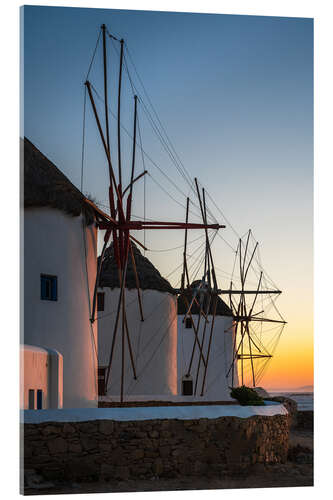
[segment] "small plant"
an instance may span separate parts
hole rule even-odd
[[[255,390],[250,388],[243,385],[243,386],[235,388],[232,389],[230,394],[232,398],[238,400],[241,405],[246,406],[258,406],[265,405],[263,398],[260,397]]]

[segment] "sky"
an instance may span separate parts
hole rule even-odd
[[[72,8],[24,7],[22,18],[24,113],[21,132],[61,169],[77,187],[81,188],[81,172],[84,84],[101,24],[105,23],[112,34],[124,38],[139,75],[165,129],[191,178],[198,177],[225,216],[225,220],[209,201],[210,208],[226,227],[221,233],[227,242],[215,237],[213,249],[221,289],[229,285],[226,277],[231,271],[238,234],[243,235],[250,227],[260,244],[260,253],[265,269],[283,292],[276,304],[288,323],[269,368],[261,382],[265,388],[291,389],[313,384],[313,19],[230,15],[191,14]],[[146,159],[145,165],[150,174],[146,181],[146,216],[162,220],[183,220],[185,216],[183,205],[189,189],[151,130],[143,107],[139,105],[139,119],[143,147],[155,164]],[[102,204],[107,200],[108,176],[107,167],[91,110],[87,101],[86,113],[83,182],[82,190]],[[146,244],[152,251],[145,254],[173,284],[177,284],[179,273],[170,274],[181,262],[182,248],[165,252],[160,250],[182,246],[184,232],[156,231],[145,235]],[[110,107],[115,113],[118,64],[117,43],[109,46],[110,88]],[[130,84],[125,74],[123,83],[122,122],[126,130],[132,130],[133,101]],[[89,77],[101,95],[103,88],[100,44]],[[124,174],[129,175],[131,144],[125,133],[122,138]],[[133,213],[143,216],[143,181],[136,188]],[[110,121],[112,151],[116,150],[116,122]],[[142,155],[137,155],[137,170],[143,171]],[[127,54],[130,73],[137,78]],[[103,105],[97,98],[96,103],[102,116]],[[173,181],[172,185],[156,165]],[[195,231],[192,240],[201,235]]]

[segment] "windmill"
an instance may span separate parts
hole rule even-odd
[[[111,374],[114,351],[117,340],[118,325],[121,324],[122,369],[120,394],[122,403],[124,396],[124,368],[125,342],[127,342],[133,368],[133,374],[136,379],[132,344],[126,316],[125,288],[128,262],[130,258],[137,277],[137,285],[138,302],[142,321],[144,321],[140,292],[140,285],[136,270],[135,260],[132,247],[132,240],[145,249],[145,247],[130,233],[135,230],[185,230],[202,229],[206,230],[211,229],[218,230],[226,226],[218,224],[208,224],[205,219],[201,224],[188,222],[188,211],[186,222],[182,222],[135,220],[132,219],[132,205],[134,194],[134,184],[147,174],[147,170],[135,177],[135,167],[137,136],[138,96],[134,94],[134,107],[132,157],[130,182],[125,188],[123,182],[121,142],[121,94],[124,54],[124,40],[111,35],[104,24],[101,27],[103,46],[104,100],[105,108],[105,129],[103,129],[94,98],[92,83],[87,79],[85,84],[104,151],[108,167],[110,184],[108,190],[110,215],[104,213],[104,220],[98,222],[99,228],[106,231],[99,265],[96,278],[92,307],[91,322],[95,322],[97,291],[103,258],[107,246],[112,242],[119,275],[119,281],[121,289],[117,306],[116,317],[113,333],[106,380],[107,385]],[[110,146],[108,97],[107,48],[106,39],[107,35],[113,40],[120,44],[120,51],[118,89],[117,131],[118,147],[118,176],[116,176],[113,163],[113,153]]]
[[[235,290],[233,280],[230,281],[230,289],[220,292],[228,295],[235,322],[235,329],[234,358],[227,372],[227,376],[231,373],[232,387],[234,384],[234,374],[236,363],[240,365],[241,382],[242,386],[246,383],[255,387],[266,369],[269,362],[272,358],[278,342],[286,323],[276,307],[275,300],[282,293],[265,274],[260,261],[258,241],[257,243],[254,239],[250,229],[244,238],[239,238],[235,259],[234,270],[238,263],[240,290]],[[276,317],[266,317],[269,308],[274,310]],[[252,286],[248,287],[248,281],[252,271]],[[262,329],[264,324],[268,324],[272,327],[268,330]],[[267,307],[267,300],[270,306]]]

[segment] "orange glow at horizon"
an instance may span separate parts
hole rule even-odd
[[[302,330],[302,336],[296,334],[299,332],[289,333],[287,329],[285,334],[282,338],[275,354],[265,374],[258,385],[272,389],[295,389],[309,385],[313,385],[313,345],[312,332],[308,331]]]

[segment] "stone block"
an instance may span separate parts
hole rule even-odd
[[[143,449],[135,449],[131,454],[131,459],[138,460],[144,457],[145,455],[145,453]]]
[[[130,475],[130,471],[129,467],[125,466],[117,466],[119,467],[115,467],[114,476],[117,479],[125,480],[129,479]]]
[[[74,453],[80,453],[82,451],[82,447],[80,442],[78,441],[74,442],[69,442],[68,445],[68,451]]]
[[[103,420],[99,422],[99,432],[103,434],[108,435],[112,434],[114,431],[114,423],[113,421]]]
[[[73,425],[69,423],[65,423],[63,427],[63,432],[65,435],[69,435],[74,434],[76,433],[76,429]]]
[[[80,440],[85,451],[91,451],[98,448],[98,444],[97,440],[89,437],[84,437],[82,436]]]
[[[153,466],[153,470],[157,476],[160,476],[163,472],[163,460],[162,462],[161,458],[157,458],[154,462]]]
[[[58,437],[50,440],[47,442],[47,446],[49,450],[50,454],[54,455],[55,454],[59,454],[66,453],[68,448],[66,440],[60,437]]]
[[[149,436],[152,438],[158,438],[159,436],[159,432],[155,430],[153,430],[149,432]]]

